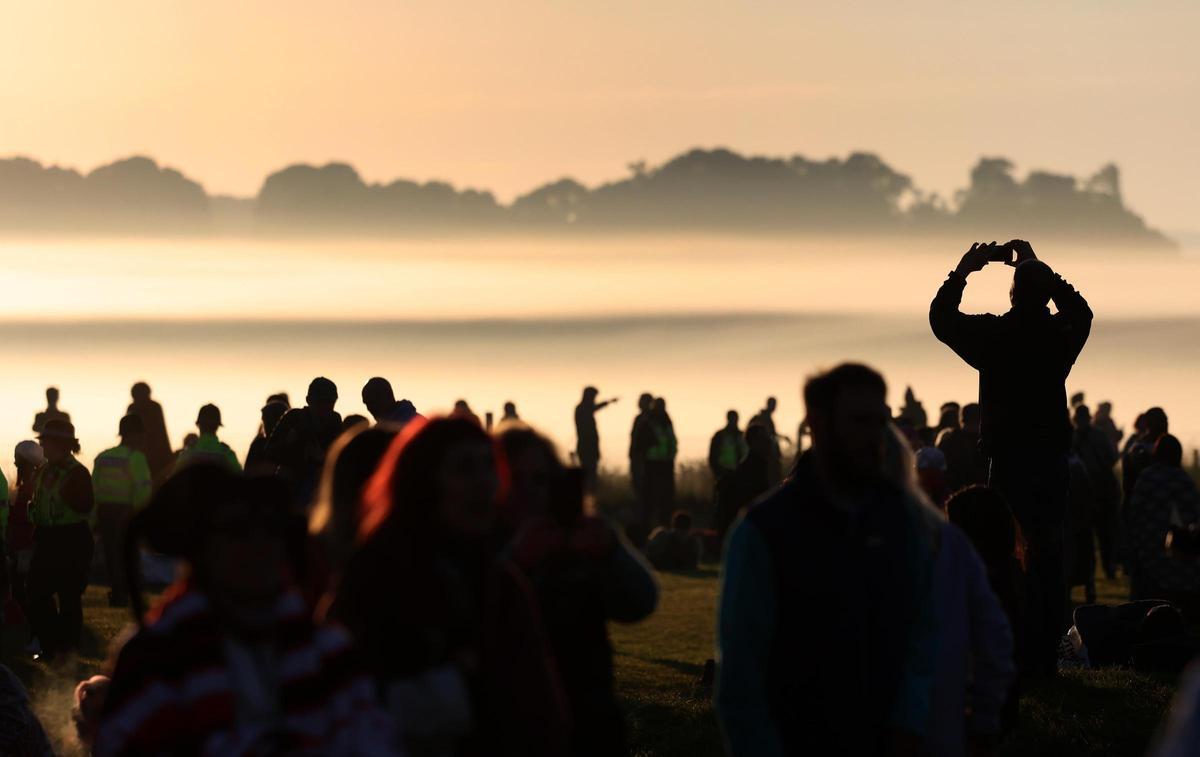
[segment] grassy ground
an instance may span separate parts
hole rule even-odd
[[[663,591],[659,612],[643,624],[613,627],[618,691],[627,712],[633,755],[707,757],[723,754],[710,703],[698,686],[705,660],[713,656],[713,628],[717,597],[718,573],[714,566],[691,573],[661,576]],[[1025,692],[1020,726],[999,753],[1011,757],[1036,757],[1040,755],[1142,755],[1169,703],[1176,682],[1116,669],[1097,671],[1071,671]],[[3,629],[3,659],[29,686],[40,718],[67,755],[73,753],[67,725],[74,684],[100,670],[111,642],[128,622],[128,611],[107,608],[104,587],[90,587],[85,597],[86,628],[80,657],[50,667],[30,661],[22,652],[25,630],[17,626]],[[1097,586],[1100,602],[1118,603],[1128,594],[1123,582],[1099,581]]]
[[[697,687],[705,659],[712,657],[713,631],[717,593],[717,570],[705,569],[688,575],[662,575],[663,595],[660,611],[644,624],[613,628],[619,693],[626,707],[631,728],[633,755],[649,757],[722,755],[722,748],[710,704]],[[1052,680],[1030,688],[1023,700],[1020,725],[998,753],[1007,757],[1090,755],[1113,757],[1143,754],[1165,712],[1175,689],[1175,681],[1117,669],[1096,671],[1069,671]],[[1097,586],[1099,602],[1118,603],[1128,594],[1122,581],[1100,581]]]

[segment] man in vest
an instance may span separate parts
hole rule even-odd
[[[180,452],[175,467],[176,472],[189,465],[202,461],[226,466],[234,472],[241,472],[241,466],[233,450],[217,438],[217,431],[222,425],[220,408],[212,404],[206,404],[200,408],[196,423],[199,433],[196,443]]]
[[[712,437],[708,459],[709,466],[714,478],[714,482],[718,482],[726,475],[734,471],[748,452],[747,443],[739,427],[739,415],[735,409],[727,412],[727,424]]]
[[[69,422],[56,419],[45,424],[39,438],[47,461],[36,474],[34,495],[30,508],[30,517],[36,529],[27,587],[31,630],[40,641],[43,660],[61,653],[78,649],[83,620],[81,598],[87,585],[94,546],[89,523],[94,501],[90,473],[75,457],[79,447],[74,428]]]
[[[803,392],[814,445],[799,458],[791,477],[778,489],[749,508],[730,534],[722,577],[718,626],[718,676],[714,702],[730,756],[739,757],[915,753],[928,716],[936,653],[936,622],[932,602],[933,548],[921,514],[883,474],[884,450],[890,415],[883,376],[864,365],[845,364],[809,380]]]
[[[128,599],[123,568],[123,548],[124,534],[131,516],[148,501],[152,491],[152,477],[147,459],[143,451],[146,435],[142,418],[136,415],[127,415],[121,419],[119,426],[120,445],[100,453],[95,460],[92,480],[97,512],[97,526],[101,537],[106,571],[110,582],[109,605],[115,607],[127,607]]]

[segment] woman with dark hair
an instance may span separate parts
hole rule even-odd
[[[501,530],[512,535],[509,552],[533,584],[569,704],[572,721],[570,755],[611,756],[626,754],[624,721],[615,699],[612,654],[607,628],[608,620],[630,623],[645,619],[656,607],[658,587],[652,573],[627,542],[601,519],[585,514],[583,506],[583,477],[580,471],[565,469],[551,440],[523,424],[509,423],[497,438],[507,491],[501,507]]]
[[[1137,572],[1134,577],[1132,599],[1168,599],[1192,611],[1199,605],[1196,588],[1200,585],[1200,568],[1194,561],[1173,559],[1166,553],[1165,538],[1170,527],[1194,524],[1200,521],[1200,500],[1195,481],[1182,467],[1182,446],[1176,437],[1166,433],[1155,443],[1149,459],[1149,465],[1143,469],[1133,489],[1126,517],[1130,530],[1129,537]]]
[[[359,508],[364,488],[398,433],[398,428],[386,423],[375,426],[360,425],[347,430],[332,445],[326,459],[315,502],[307,524],[312,546],[308,553],[309,581],[305,588],[314,600],[333,587],[354,550],[359,526]]]
[[[489,537],[494,526],[499,482],[491,439],[477,423],[462,417],[411,421],[391,445],[364,491],[358,548],[348,560],[329,613],[348,627],[376,678],[383,702],[399,717],[406,749],[413,755],[561,755],[567,753],[568,715],[545,641],[535,601],[526,579],[512,562],[495,558]]]
[[[396,754],[393,721],[376,707],[371,681],[357,666],[348,635],[339,629],[314,625],[308,607],[291,583],[287,564],[287,535],[291,494],[277,478],[246,478],[218,464],[198,463],[170,477],[146,508],[133,517],[125,547],[130,595],[139,627],[116,654],[96,736],[94,754],[284,754],[339,755]],[[185,570],[148,614],[143,613],[138,569],[139,542],[152,549],[181,559]]]

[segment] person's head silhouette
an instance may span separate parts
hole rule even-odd
[[[59,400],[59,390],[55,387],[52,386],[47,388],[45,394],[47,401],[49,407],[55,407]]]
[[[729,428],[736,429],[739,423],[739,413],[735,410],[729,410],[727,413],[727,425]]]
[[[772,413],[776,410],[777,406],[777,401],[775,397],[768,397],[766,401],[766,410],[768,414]]]
[[[1046,307],[1051,297],[1054,281],[1054,273],[1046,263],[1038,260],[1027,260],[1017,265],[1014,273],[1010,296],[1011,303],[1015,307],[1025,309],[1038,309]]]
[[[146,382],[136,382],[131,389],[131,397],[136,402],[142,402],[150,399],[151,395],[151,388]]]
[[[829,371],[810,378],[804,387],[807,421],[812,433],[813,452],[822,468],[841,485],[851,489],[879,479],[891,414],[886,401],[887,389],[885,380],[879,373],[866,366],[858,364],[843,364]]]
[[[364,385],[361,393],[363,403],[371,414],[377,421],[381,420],[394,410],[396,403],[393,389],[387,379],[380,377],[373,377]]]
[[[654,398],[650,393],[644,393],[639,396],[638,405],[639,409],[643,412],[648,412],[653,408]]]

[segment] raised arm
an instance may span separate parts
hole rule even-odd
[[[994,242],[990,244],[974,243],[939,289],[930,306],[929,320],[934,335],[972,366],[978,368],[982,358],[982,353],[986,340],[985,331],[986,325],[995,316],[963,314],[959,309],[969,275],[984,268],[995,256],[1000,248]]]
[[[1082,350],[1089,336],[1094,313],[1082,295],[1060,276],[1056,274],[1054,286],[1051,297],[1058,311],[1058,317],[1068,325],[1068,341],[1071,351],[1071,358],[1073,362]]]

